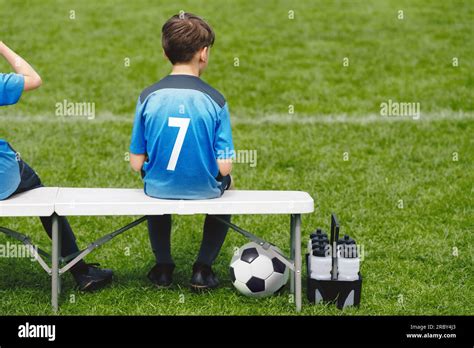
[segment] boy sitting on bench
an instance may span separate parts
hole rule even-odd
[[[171,74],[144,90],[139,97],[130,146],[130,162],[133,169],[142,172],[145,193],[153,197],[167,199],[208,199],[220,197],[231,185],[232,158],[234,151],[228,106],[223,96],[199,78],[208,64],[210,50],[215,38],[214,32],[206,22],[193,14],[181,13],[170,18],[162,28],[162,44],[165,55],[173,65]],[[205,220],[201,248],[193,269],[191,284],[193,290],[211,289],[218,286],[218,280],[211,267],[221,249],[228,230],[227,226],[208,215]],[[175,267],[170,251],[171,215],[148,216],[148,227],[151,244],[157,262],[148,274],[148,278],[158,287],[169,287],[172,283],[172,274]],[[225,220],[230,221],[230,215],[221,215]]]
[[[22,160],[17,152],[4,139],[0,138],[0,200],[4,200],[16,194],[44,186],[36,173],[27,163]],[[33,90],[41,86],[42,82],[40,77],[32,67],[2,42],[0,40],[0,53],[17,73],[5,74],[0,73],[0,106],[16,104],[24,91]],[[92,291],[103,287],[112,281],[112,271],[105,269],[101,270],[93,264],[87,264],[82,260],[70,269],[80,291]],[[73,232],[67,220],[61,217],[60,221],[62,241],[61,248],[63,257],[79,251]],[[44,228],[50,237],[52,233],[52,217],[40,217]]]

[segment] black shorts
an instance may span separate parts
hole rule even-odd
[[[37,174],[27,163],[20,159],[19,164],[20,176],[21,180],[19,185],[15,192],[12,195],[28,191],[36,188],[43,187],[43,186],[39,177]]]
[[[221,195],[227,190],[230,188],[231,184],[231,177],[230,175],[224,176],[221,175],[220,172],[219,172],[216,178],[217,181],[221,183],[220,187],[221,193]],[[141,175],[142,179],[144,178],[145,174],[144,170],[142,168],[141,171]]]

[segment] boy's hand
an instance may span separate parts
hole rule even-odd
[[[230,174],[232,170],[232,160],[230,159],[218,159],[216,160],[219,168],[219,172],[220,172],[222,176],[226,176]]]
[[[140,172],[143,166],[143,165],[147,158],[147,155],[145,154],[136,154],[130,153],[130,158],[129,158],[132,169],[137,172]]]

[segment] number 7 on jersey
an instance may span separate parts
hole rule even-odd
[[[190,118],[168,117],[168,127],[179,127],[179,131],[173,148],[167,168],[167,170],[174,171],[179,157],[188,127],[190,122]]]

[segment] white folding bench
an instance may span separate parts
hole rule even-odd
[[[60,276],[94,249],[122,233],[146,220],[145,215],[155,215],[172,214],[181,215],[204,214],[222,215],[227,214],[233,215],[246,214],[287,214],[291,215],[290,224],[290,255],[289,260],[293,269],[291,280],[291,291],[294,295],[297,310],[301,310],[301,214],[314,212],[314,201],[308,193],[299,191],[256,191],[234,190],[226,191],[222,197],[208,200],[169,200],[157,199],[146,196],[142,189],[78,188],[41,188],[16,196],[11,199],[0,202],[0,216],[46,216],[53,215],[52,245],[51,268],[44,268],[52,277],[52,305],[54,310],[58,310],[58,299],[60,291]],[[85,249],[75,254],[64,258],[60,257],[61,253],[58,216],[138,216],[142,217],[92,243]],[[43,204],[48,205],[55,191],[56,195],[53,201],[54,209],[47,210]],[[26,206],[29,196],[36,199],[36,205],[32,202]],[[52,190],[46,191],[50,196],[42,195],[39,190]],[[44,201],[40,202],[38,196],[44,196]],[[66,263],[64,267],[60,268],[60,262]],[[19,214],[24,206],[23,215]]]

